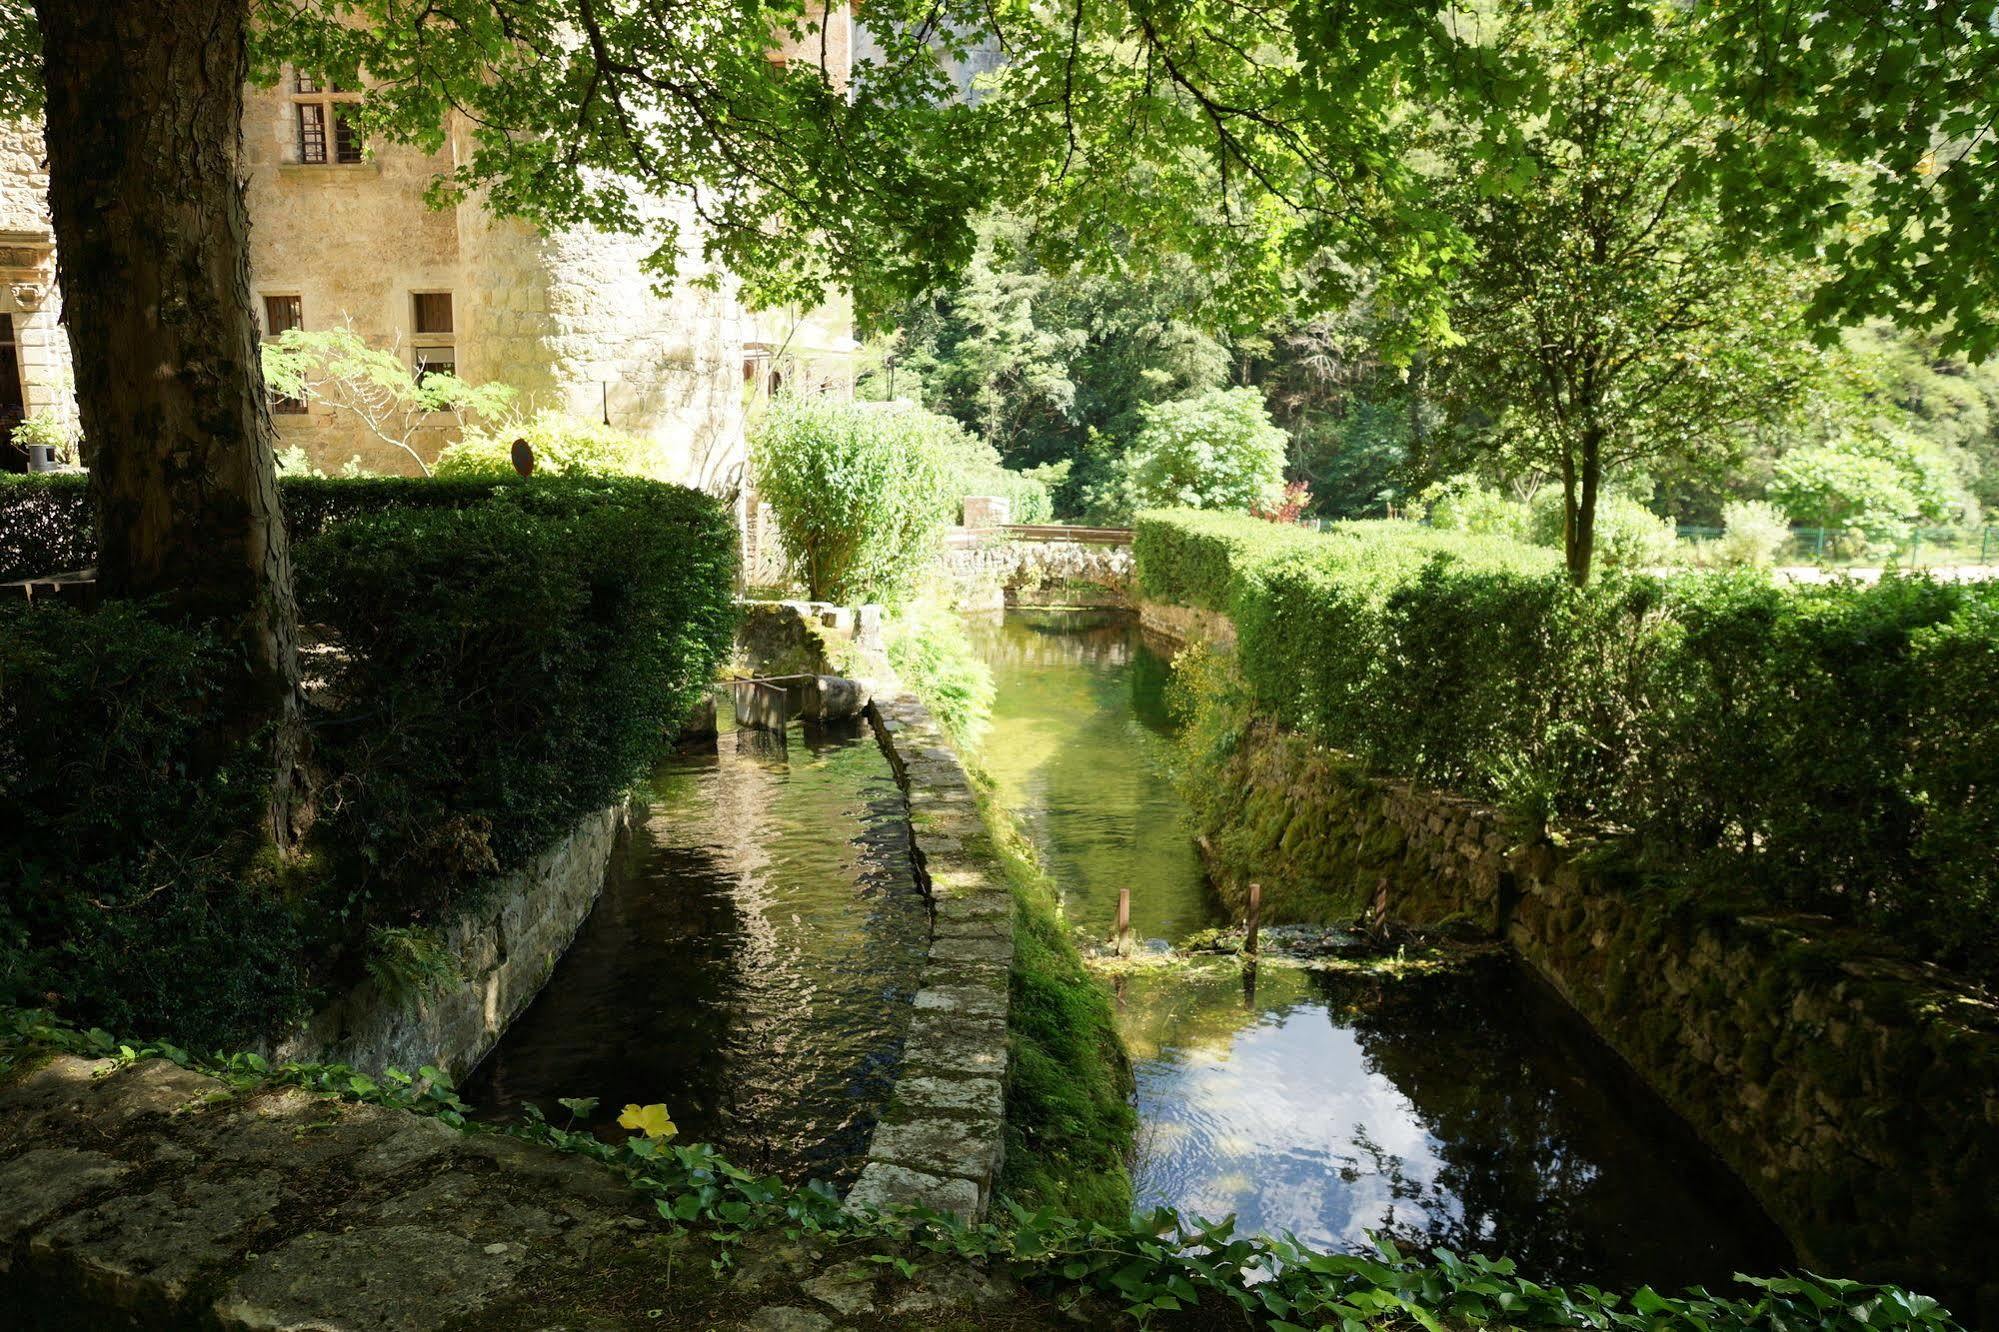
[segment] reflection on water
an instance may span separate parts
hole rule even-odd
[[[1359,1249],[1371,1230],[1426,1245],[1510,1255],[1530,1274],[1549,1279],[1666,1286],[1724,1282],[1736,1270],[1770,1270],[1790,1259],[1782,1239],[1746,1193],[1605,1049],[1570,1010],[1503,958],[1464,972],[1383,979],[1265,967],[1249,1010],[1236,969],[1134,975],[1122,985],[1122,1023],[1135,1057],[1144,1134],[1134,1182],[1140,1199],[1214,1217],[1234,1212],[1248,1230],[1293,1232],[1314,1245]]]
[[[1782,1239],[1740,1186],[1558,1000],[1502,958],[1468,971],[1394,979],[1319,974],[1267,965],[1250,1002],[1233,965],[1141,972],[1119,982],[1120,1027],[1135,1060],[1143,1130],[1134,1175],[1137,1203],[1215,1218],[1234,1212],[1247,1230],[1290,1231],[1320,1246],[1364,1247],[1369,1229],[1458,1250],[1509,1254],[1533,1277],[1629,1285],[1723,1284],[1734,1270],[1769,1270],[1790,1260]],[[1216,908],[1162,768],[1169,723],[1158,704],[1165,671],[1126,615],[1017,612],[974,631],[1000,689],[983,757],[1061,884],[1070,918],[1092,934],[1108,933],[1119,887],[1134,889],[1134,926],[1145,936],[1175,938],[1216,919]]]
[[[754,732],[725,733],[714,752],[677,757],[652,782],[651,814],[620,855],[598,904],[541,995],[471,1078],[464,1095],[486,1115],[509,1116],[530,1101],[561,1125],[557,1097],[599,1097],[593,1128],[612,1134],[624,1103],[667,1103],[684,1141],[713,1142],[741,1166],[791,1177],[850,1182],[893,1080],[928,935],[927,915],[909,865],[901,799],[879,750],[864,729],[851,724],[836,732],[793,729],[787,749]]]
[[[1009,611],[1002,622],[975,623],[970,632],[996,679],[994,718],[980,754],[1003,802],[1018,814],[1061,890],[1069,920],[1094,935],[1109,936],[1120,889],[1132,889],[1132,927],[1139,937],[1173,941],[1220,920],[1194,848],[1180,822],[1182,805],[1164,773],[1170,723],[1162,700],[1168,664],[1144,644],[1128,612]]]

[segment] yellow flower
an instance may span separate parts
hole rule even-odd
[[[641,1132],[647,1137],[657,1139],[669,1138],[677,1134],[677,1129],[671,1120],[665,1104],[654,1104],[641,1107],[636,1104],[627,1104],[618,1118],[619,1126]]]

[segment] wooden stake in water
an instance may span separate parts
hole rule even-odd
[[[1251,882],[1248,886],[1248,901],[1246,919],[1246,929],[1245,952],[1252,957],[1257,956],[1260,925],[1261,891],[1259,883]]]
[[[1120,890],[1113,941],[1119,955],[1123,955],[1126,949],[1130,931],[1130,905],[1131,895],[1129,887]]]

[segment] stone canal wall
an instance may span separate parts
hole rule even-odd
[[[867,713],[908,801],[913,862],[932,911],[932,937],[896,1088],[870,1143],[867,1162],[848,1200],[863,1205],[915,1204],[972,1218],[985,1214],[1001,1161],[1014,907],[963,765],[929,711],[911,695],[902,694],[871,703]]]
[[[622,803],[585,816],[567,837],[522,867],[503,876],[444,928],[442,945],[459,968],[459,981],[428,994],[396,994],[369,978],[325,1007],[299,1028],[262,1051],[275,1060],[340,1063],[375,1074],[390,1066],[409,1072],[433,1064],[457,1080],[475,1066],[538,993],[597,900],[616,847],[629,822],[630,808]]]
[[[1202,839],[1220,887],[1239,905],[1242,885],[1256,878],[1279,918],[1339,920],[1383,907],[1390,918],[1414,924],[1459,923],[1505,939],[1737,1170],[1814,1270],[1841,1277],[1893,1279],[1947,1298],[1970,1325],[1999,1326],[1999,1269],[1993,1261],[1999,1226],[1999,1010],[1988,997],[1817,917],[1729,914],[1668,883],[1615,868],[1615,846],[1567,847],[1521,832],[1496,809],[1412,784],[1373,778],[1323,747],[1259,722],[1214,781],[1240,794],[1226,831]]]

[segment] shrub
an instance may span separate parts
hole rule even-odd
[[[1067,476],[1068,462],[1024,472],[1006,469],[996,448],[959,427],[954,432],[939,424],[936,434],[940,450],[940,464],[951,512],[961,520],[960,504],[967,496],[998,496],[1009,501],[1010,522],[1027,524],[1048,522],[1053,513],[1051,485],[1058,485]],[[956,425],[945,417],[939,421]]]
[[[78,474],[0,475],[0,581],[41,576],[92,566],[96,560],[96,541],[86,477]],[[410,478],[285,475],[279,479],[279,495],[293,545],[307,540],[348,517],[394,509],[428,508],[456,510],[486,502],[497,484],[491,479],[415,480]]]
[[[42,576],[90,567],[96,562],[96,540],[86,476],[72,473],[24,475],[0,473],[0,582]]]
[[[1760,501],[1732,501],[1722,506],[1723,534],[1716,543],[1716,553],[1725,564],[1747,568],[1769,568],[1775,565],[1791,534],[1789,523],[1783,511],[1772,504]]]
[[[1237,625],[1239,670],[1258,712],[1382,770],[1534,811],[1571,826],[1618,827],[1640,862],[1737,895],[1751,885],[1771,901],[1873,924],[1935,961],[1999,975],[1999,868],[1988,850],[1999,825],[1999,718],[1989,686],[1999,659],[1999,587],[1891,577],[1878,584],[1782,589],[1760,576],[1619,576],[1576,590],[1545,551],[1457,537],[1458,548],[1411,524],[1371,523],[1270,541],[1274,528],[1251,519],[1179,512],[1140,515],[1135,554],[1147,596],[1228,611]]]
[[[511,868],[546,847],[582,815],[610,803],[660,757],[670,726],[687,713],[730,646],[734,549],[728,514],[718,502],[689,490],[637,480],[571,477],[496,487],[488,503],[458,511],[413,508],[349,518],[299,549],[301,612],[327,628],[338,645],[324,693],[340,702],[319,726],[318,755],[336,774],[326,797],[328,838],[348,862],[344,879],[379,898],[391,884],[396,911],[433,909],[481,874]]]
[[[72,463],[76,461],[76,452],[79,436],[76,427],[59,419],[51,412],[45,410],[30,414],[16,424],[11,433],[11,443],[26,457],[31,446],[44,446],[49,448],[57,461]]]
[[[1525,540],[1530,538],[1529,506],[1480,484],[1474,477],[1458,476],[1427,487],[1418,500],[1431,525],[1441,530]]]
[[[944,485],[944,460],[963,432],[955,422],[903,403],[846,403],[820,397],[778,399],[755,428],[751,445],[758,495],[772,507],[788,559],[812,598],[848,602],[901,599],[925,563],[949,508]]]
[[[1601,494],[1594,517],[1594,548],[1597,561],[1604,569],[1653,569],[1674,562],[1676,535],[1673,523],[1655,514],[1639,502],[1622,495]],[[1529,539],[1558,550],[1563,547],[1563,495],[1558,487],[1543,488],[1529,507]]]
[[[436,476],[448,478],[508,479],[517,476],[512,460],[512,446],[516,439],[525,439],[533,451],[535,476],[576,473],[635,476],[659,480],[677,480],[680,469],[671,449],[654,437],[633,434],[596,421],[584,420],[553,411],[542,411],[527,419],[503,419],[466,431],[461,438],[441,451],[433,468]]]
[[[302,1010],[305,982],[299,922],[263,851],[269,776],[247,757],[203,753],[199,740],[201,711],[232,676],[222,644],[205,633],[160,622],[139,605],[115,602],[93,612],[19,602],[0,607],[0,956],[0,1002],[58,1006],[75,1018],[134,1032],[172,1031],[184,1042],[209,1046],[243,1040]]]
[[[1270,419],[1263,394],[1254,388],[1214,389],[1195,396],[1140,408],[1141,426],[1124,461],[1134,507],[1174,506],[1243,512],[1256,504],[1276,501],[1281,490],[1288,437]]]

